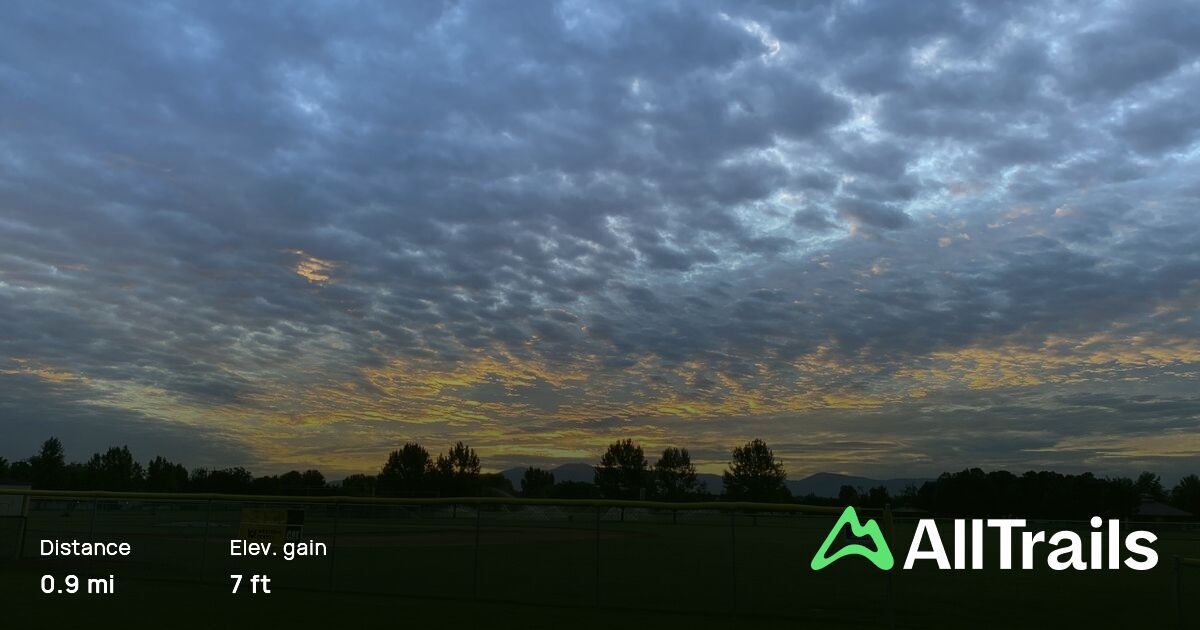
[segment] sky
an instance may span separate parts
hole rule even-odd
[[[3,3],[0,24],[0,455],[15,461],[55,434],[76,461],[110,445],[127,444],[143,461],[159,453],[190,466],[246,466],[258,474],[317,467],[328,473],[376,472],[390,450],[415,440],[437,453],[459,439],[477,449],[486,469],[596,461],[611,440],[633,437],[650,451],[686,446],[703,472],[719,472],[736,444],[763,437],[795,478],[817,471],[912,477],[971,467],[1115,474],[1200,472],[1200,10],[1189,2],[530,2],[491,2]]]

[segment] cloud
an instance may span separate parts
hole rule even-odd
[[[515,11],[482,3],[362,4],[349,13],[332,4],[102,6],[83,14],[25,2],[0,9],[0,110],[9,124],[0,146],[0,386],[6,432],[77,426],[89,444],[103,439],[91,419],[102,412],[115,440],[150,425],[172,428],[146,449],[177,439],[206,444],[205,458],[280,467],[316,457],[326,467],[356,471],[395,441],[468,439],[495,461],[575,457],[600,447],[614,426],[660,443],[696,443],[713,452],[760,429],[785,441],[842,413],[893,414],[881,437],[847,430],[844,444],[928,444],[917,450],[875,447],[880,460],[939,462],[937,448],[985,449],[985,434],[938,443],[958,421],[953,414],[921,412],[921,400],[951,398],[982,411],[996,390],[1039,401],[1030,421],[979,411],[1010,438],[994,441],[986,461],[1130,464],[1104,458],[1087,423],[1057,419],[1055,389],[1086,383],[1093,393],[1178,399],[1193,377],[1196,293],[1200,282],[1195,209],[1197,21],[1192,10],[1132,1],[1053,11],[1011,3],[702,3],[677,6],[528,2]],[[1106,431],[1140,453],[1153,451],[1137,405],[1109,412]],[[1053,444],[1089,445],[1094,455],[1049,457]],[[795,448],[795,461],[819,467],[818,453]]]
[[[853,223],[873,227],[891,230],[902,228],[909,224],[910,220],[902,210],[882,204],[855,198],[841,199],[837,204],[837,212],[840,217]]]

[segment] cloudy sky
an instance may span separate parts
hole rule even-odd
[[[328,472],[369,472],[406,439],[440,450],[459,438],[478,448],[486,468],[596,460],[607,442],[629,436],[651,448],[689,446],[705,471],[719,471],[732,444],[766,438],[796,477],[822,470],[882,476],[926,475],[971,466],[1115,473],[1200,471],[1200,10],[1186,2],[567,2],[87,3],[5,2],[0,20],[0,457],[25,458],[50,434],[62,437],[72,460],[112,444],[128,444],[142,460],[161,453],[190,465],[243,465],[264,473],[314,465]]]

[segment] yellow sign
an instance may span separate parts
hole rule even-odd
[[[304,510],[249,508],[242,509],[239,531],[241,539],[251,542],[271,543],[281,547],[283,543],[299,540],[304,520]]]

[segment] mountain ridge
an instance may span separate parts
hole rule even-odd
[[[898,478],[880,479],[836,473],[818,472],[797,480],[789,480],[785,483],[794,497],[801,497],[811,495],[827,498],[837,497],[842,486],[848,485],[864,491],[874,487],[883,486],[894,496],[903,492],[910,484],[918,488],[931,478]],[[567,463],[547,470],[554,475],[556,483],[564,481],[591,483],[594,479],[594,466],[582,463]],[[697,473],[698,480],[705,484],[709,492],[719,494],[722,489],[722,475],[710,473]],[[519,490],[522,476],[527,467],[513,467],[500,472]]]

